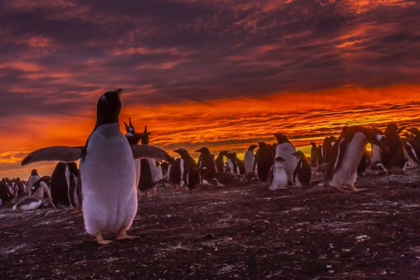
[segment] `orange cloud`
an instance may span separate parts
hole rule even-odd
[[[169,151],[182,146],[192,151],[202,146],[207,146],[216,155],[220,150],[233,150],[242,155],[250,144],[259,141],[275,142],[272,132],[282,132],[288,134],[295,146],[308,153],[310,140],[320,143],[326,135],[337,135],[344,125],[374,125],[383,126],[392,121],[405,126],[420,126],[420,119],[414,112],[420,109],[420,86],[402,86],[366,89],[358,88],[344,88],[320,92],[276,94],[260,98],[220,99],[204,103],[194,102],[182,102],[177,104],[153,106],[132,105],[130,93],[123,94],[123,109],[120,121],[127,121],[130,116],[137,130],[142,130],[145,124],[151,132],[151,144],[159,146]],[[39,167],[49,174],[55,165],[46,163],[20,168],[18,164],[26,153],[41,147],[55,145],[83,145],[95,124],[95,107],[93,103],[87,111],[81,111],[78,116],[72,116],[64,118],[50,117],[31,117],[19,119],[7,125],[5,135],[0,140],[0,147],[4,147],[0,152],[0,177],[7,177],[19,176],[25,179],[30,169]]]

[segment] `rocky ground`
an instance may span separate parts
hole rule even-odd
[[[139,205],[139,211],[129,234],[139,236],[135,240],[118,242],[105,246],[98,246],[92,237],[85,234],[81,212],[69,209],[47,209],[26,213],[15,213],[4,207],[0,210],[0,279],[105,279],[227,279],[231,278],[254,279],[420,279],[420,170],[410,170],[406,176],[385,176],[372,173],[358,180],[357,186],[369,188],[367,192],[347,194],[330,190],[313,194],[306,194],[300,189],[272,192],[262,183],[254,183],[241,186],[220,189],[204,186],[192,192],[168,189],[158,189],[158,195]]]

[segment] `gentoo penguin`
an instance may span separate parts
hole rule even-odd
[[[120,96],[122,88],[115,91],[107,92],[100,97],[97,104],[97,118],[95,127],[84,147],[54,147],[46,148],[33,152],[23,160],[22,165],[38,161],[51,161],[72,162],[81,159],[80,166],[83,200],[82,206],[83,216],[87,233],[94,236],[99,244],[109,244],[111,240],[104,240],[102,236],[103,232],[117,233],[117,240],[131,238],[125,233],[131,226],[137,211],[137,188],[135,184],[136,178],[133,158],[150,158],[164,160],[169,159],[169,155],[164,151],[154,147],[145,145],[130,145],[125,136],[121,133],[119,125],[119,114],[121,110]]]
[[[22,181],[21,181],[19,177],[18,178],[17,177],[15,181],[17,188],[17,197],[19,197],[20,198],[25,196],[26,192],[26,188]]]
[[[31,190],[34,183],[38,181],[40,178],[36,169],[33,169],[31,172],[31,174],[28,180],[28,186],[27,192],[30,197],[32,194]]]
[[[390,123],[387,127],[384,133],[387,139],[388,146],[388,150],[381,150],[381,162],[383,167],[385,171],[389,172],[394,171],[400,172],[404,172],[406,166],[407,160],[404,154],[404,147],[399,135],[400,131],[395,123]]]
[[[156,162],[156,175],[154,181],[158,182],[159,181],[163,179],[163,174],[161,164],[161,162],[157,161]]]
[[[408,165],[412,167],[417,167],[420,163],[420,146],[415,140],[408,136],[409,137],[403,138],[401,138],[402,143],[404,148],[404,155],[405,157],[408,161]]]
[[[138,187],[139,189],[139,196],[142,197],[147,198],[149,193],[152,191],[156,191],[156,187],[157,187],[155,179],[156,177],[156,161],[153,159],[141,159],[140,164],[140,178]],[[141,140],[142,146],[149,145],[149,135],[152,134],[147,131],[147,127],[146,125]]]
[[[311,146],[312,146],[311,151],[311,166],[315,167],[319,166],[318,161],[318,147],[316,143],[314,142],[310,142]]]
[[[200,173],[197,165],[193,158],[189,155],[188,151],[183,148],[181,148],[173,151],[180,155],[183,162],[180,163],[184,166],[180,169],[183,170],[182,175],[182,180],[187,187],[188,189],[192,189],[197,185],[200,183]]]
[[[160,163],[162,172],[162,178],[164,179],[168,179],[169,177],[170,167],[170,163],[166,162],[162,162]]]
[[[6,202],[13,202],[13,201],[15,198],[7,184],[2,180],[1,182],[0,180],[0,206],[4,204]]]
[[[210,182],[214,177],[215,172],[216,174],[216,168],[214,160],[208,148],[207,147],[203,147],[195,151],[201,154],[200,155],[198,161],[198,167],[200,170],[203,183]]]
[[[334,147],[331,159],[328,164],[328,168],[326,176],[326,186],[334,187],[342,191],[347,191],[342,188],[348,188],[353,191],[358,191],[362,190],[354,187],[357,177],[357,169],[365,151],[368,143],[374,144],[389,152],[386,136],[378,130],[365,128],[363,127],[356,126],[352,127],[348,127],[345,131],[343,131],[337,141],[337,145],[334,145]]]
[[[240,172],[239,169],[237,165],[236,158],[236,153],[228,152],[227,157],[227,161],[228,167],[230,171],[230,173],[234,174],[238,174],[239,176]]]
[[[214,174],[214,179],[216,182],[218,187],[233,186],[235,186],[241,184],[241,180],[237,177],[239,176],[229,173],[223,172],[218,173],[220,172]]]
[[[226,170],[225,166],[224,157],[227,157],[228,151],[220,151],[219,155],[218,156],[215,161],[216,162],[216,166],[217,172],[225,172]]]
[[[178,158],[171,164],[171,167],[169,171],[169,182],[174,185],[180,185],[182,178],[183,174],[181,172],[181,160],[182,159]]]
[[[256,153],[255,163],[254,165],[254,169],[257,173],[257,177],[258,177],[260,181],[266,182],[268,179],[271,168],[273,164],[274,159],[274,155],[272,151],[271,147],[264,142],[259,142],[259,148]]]
[[[136,159],[134,160],[136,175],[136,184],[140,191],[138,192],[139,196],[147,198],[147,195],[155,186],[154,182],[156,174],[156,168],[155,163],[153,159]],[[142,145],[148,145],[149,141],[149,136],[151,133],[147,132],[147,126],[143,133],[136,133],[135,129],[132,123],[131,118],[129,118],[129,126],[124,122],[126,130],[126,137],[130,145],[137,145],[141,139]]]
[[[22,199],[12,207],[13,211],[28,211],[37,209],[43,206],[43,202],[42,200],[35,197],[26,197]]]
[[[286,135],[282,133],[275,133],[274,135],[276,138],[278,142],[277,148],[276,149],[275,158],[281,158],[285,160],[284,164],[283,162],[285,172],[286,172],[288,180],[288,184],[291,185],[293,184],[293,174],[296,168],[297,162],[298,162],[297,158],[292,154],[296,152],[296,151],[295,147],[291,144]],[[276,175],[276,173],[272,174]]]
[[[253,172],[254,165],[255,159],[254,149],[259,146],[253,144],[251,145],[250,145],[244,157],[244,163],[245,171],[246,173]]]
[[[65,164],[67,165],[66,172],[65,172],[68,189],[68,195],[69,201],[71,205],[72,206],[76,208],[81,207],[82,201],[82,194],[80,176],[79,169],[77,168],[77,164],[74,162],[73,162]]]
[[[239,174],[242,175],[246,173],[245,164],[244,166],[244,161],[242,161],[242,160],[238,158],[236,153],[233,153],[235,157],[236,164],[239,171]]]
[[[291,154],[296,157],[298,161],[297,165],[293,174],[293,182],[295,186],[300,187],[306,186],[310,184],[312,174],[310,165],[306,157],[302,151],[297,151]]]
[[[287,189],[288,181],[288,175],[287,175],[284,167],[284,163],[286,160],[281,157],[276,157],[275,160],[274,164],[272,167],[269,181],[270,185],[269,190],[273,191],[279,189]]]
[[[67,167],[65,163],[59,162],[56,166],[52,174],[51,179],[51,196],[53,204],[55,205],[62,204],[60,205],[70,206],[70,203],[68,193],[69,193],[68,188],[66,177],[66,167]]]
[[[335,140],[336,140],[334,136],[330,136],[325,138],[322,146],[323,152],[323,161],[327,164],[331,156],[333,149],[334,144],[335,146]]]
[[[49,176],[43,176],[36,182],[32,185],[31,190],[32,196],[40,199],[47,198],[52,201],[51,194],[51,177]]]

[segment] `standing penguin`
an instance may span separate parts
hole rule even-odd
[[[61,162],[58,162],[52,174],[51,178],[51,198],[54,205],[58,205],[59,204],[67,206],[70,206],[70,203],[68,195],[68,187],[66,177],[66,164]]]
[[[157,182],[163,179],[163,174],[161,164],[161,162],[157,161],[156,162],[156,175],[154,181]]]
[[[298,151],[294,153],[291,154],[294,156],[298,159],[298,162],[295,170],[293,174],[293,181],[296,187],[301,187],[309,185],[310,185],[311,177],[312,174],[310,165],[306,157],[302,151]]]
[[[335,144],[335,140],[336,140],[334,136],[330,136],[325,138],[322,146],[323,152],[323,162],[328,163],[331,157],[333,151],[333,147]]]
[[[312,144],[311,153],[311,166],[315,167],[319,166],[318,161],[318,147],[316,143],[314,142],[310,142],[311,146]]]
[[[200,183],[200,173],[197,165],[193,158],[189,155],[188,151],[183,148],[181,148],[173,151],[180,155],[182,160],[181,164],[184,166],[182,167],[181,165],[182,174],[182,180],[184,183],[190,190]]]
[[[2,180],[1,182],[0,180],[0,206],[4,204],[6,202],[14,202],[12,201],[16,198],[15,197],[10,190],[10,189],[6,183]]]
[[[251,145],[250,145],[244,157],[244,163],[245,171],[246,173],[253,172],[254,165],[255,159],[254,149],[258,146],[254,144],[253,144]]]
[[[204,147],[201,148],[195,151],[201,154],[200,155],[198,161],[198,167],[200,170],[202,179],[204,183],[209,182],[214,179],[214,175],[216,172],[216,168],[214,160],[208,148]],[[204,182],[205,179],[206,182]]]
[[[323,186],[330,186],[342,191],[347,191],[343,188],[349,188],[352,192],[360,191],[363,189],[358,189],[354,187],[357,177],[357,169],[365,151],[368,143],[374,144],[389,152],[386,135],[377,130],[356,126],[353,127],[349,127],[344,131],[341,134],[337,141],[338,145],[334,145],[334,147],[331,159],[328,164],[328,171],[327,169],[326,179],[327,184]]]
[[[236,174],[240,174],[239,168],[238,168],[236,160],[236,153],[228,152],[227,157],[227,161],[228,167],[231,173]]]
[[[70,204],[74,207],[77,208],[81,207],[82,201],[82,196],[81,183],[79,170],[77,166],[76,162],[71,162],[66,164],[67,166],[65,174],[68,188],[68,196]]]
[[[182,178],[183,175],[181,171],[181,160],[180,158],[176,158],[178,159],[174,160],[169,171],[169,182],[174,185],[180,185]]]
[[[284,163],[286,160],[281,157],[276,157],[273,165],[270,172],[270,177],[269,181],[270,185],[269,190],[286,189],[287,189],[288,181],[288,176],[286,172],[284,167]]]
[[[219,155],[218,156],[215,161],[216,162],[216,166],[217,172],[222,173],[220,172],[225,172],[225,166],[224,157],[227,157],[228,151],[220,151]]]
[[[264,142],[259,142],[259,148],[256,153],[256,156],[254,165],[254,169],[257,173],[257,177],[258,177],[260,181],[266,182],[268,179],[271,168],[273,164],[274,159],[274,155],[272,151],[271,147]]]
[[[420,163],[420,145],[415,141],[409,137],[405,137],[407,138],[401,138],[402,143],[404,148],[404,155],[407,160],[408,160],[408,164],[412,167],[417,167]]]
[[[281,157],[286,161],[282,164],[284,164],[284,168],[287,175],[288,180],[288,184],[291,185],[293,184],[293,174],[296,168],[297,162],[297,158],[292,154],[297,151],[296,150],[295,148],[288,139],[288,138],[285,134],[281,133],[275,133],[274,135],[278,141],[278,145],[277,145],[275,157],[277,158]]]
[[[387,139],[388,146],[388,150],[381,150],[381,162],[383,167],[385,171],[389,172],[394,171],[400,172],[404,172],[406,166],[407,160],[405,157],[403,144],[399,136],[400,132],[396,124],[391,122],[387,127],[384,133]]]
[[[34,183],[38,181],[40,178],[36,169],[33,169],[29,178],[28,179],[28,186],[27,192],[30,197],[32,194],[31,190]]]
[[[136,178],[133,158],[153,158],[166,160],[170,157],[166,152],[154,147],[142,145],[130,145],[125,136],[121,133],[119,125],[119,114],[121,110],[120,96],[122,89],[103,94],[97,102],[97,118],[95,127],[84,147],[54,147],[46,148],[33,152],[23,160],[22,165],[39,161],[54,161],[71,162],[81,159],[80,168],[83,198],[82,208],[86,231],[91,235],[95,236],[98,244],[108,244],[112,241],[103,239],[103,232],[117,233],[118,240],[131,238],[125,233],[131,226],[137,211],[137,188],[135,184]]]

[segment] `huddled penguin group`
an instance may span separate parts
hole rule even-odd
[[[264,182],[270,191],[286,189],[291,187],[308,188],[309,192],[331,187],[343,192],[357,192],[363,190],[355,187],[357,176],[363,176],[368,168],[373,170],[380,169],[387,173],[404,173],[406,168],[417,167],[420,163],[420,130],[413,128],[404,133],[405,128],[400,128],[395,124],[389,124],[384,132],[376,127],[369,128],[356,126],[343,128],[339,137],[329,135],[321,143],[311,142],[310,158],[296,148],[284,133],[273,133],[277,143],[270,144],[262,141],[257,144],[250,144],[242,160],[235,151],[220,151],[216,158],[206,146],[194,151],[199,154],[197,162],[184,147],[172,151],[180,156],[175,159],[159,148],[149,145],[150,134],[146,125],[142,133],[137,133],[130,117],[127,125],[124,121],[126,133],[121,132],[119,123],[122,89],[103,93],[97,102],[96,125],[83,146],[75,147],[58,146],[43,148],[31,153],[22,161],[22,165],[44,161],[54,161],[58,162],[51,176],[40,176],[34,168],[27,181],[4,179],[0,181],[0,204],[13,203],[13,211],[25,211],[48,207],[72,207],[81,209],[86,232],[95,237],[99,244],[108,244],[114,241],[104,239],[103,233],[116,233],[116,240],[131,239],[127,232],[131,227],[138,208],[138,199],[147,199],[151,192],[156,192],[157,186],[171,186],[194,190],[200,185],[215,185],[219,187],[236,186],[253,180]],[[324,181],[313,183],[311,177],[315,174],[325,173]],[[369,143],[372,147],[371,151],[366,150]]]

